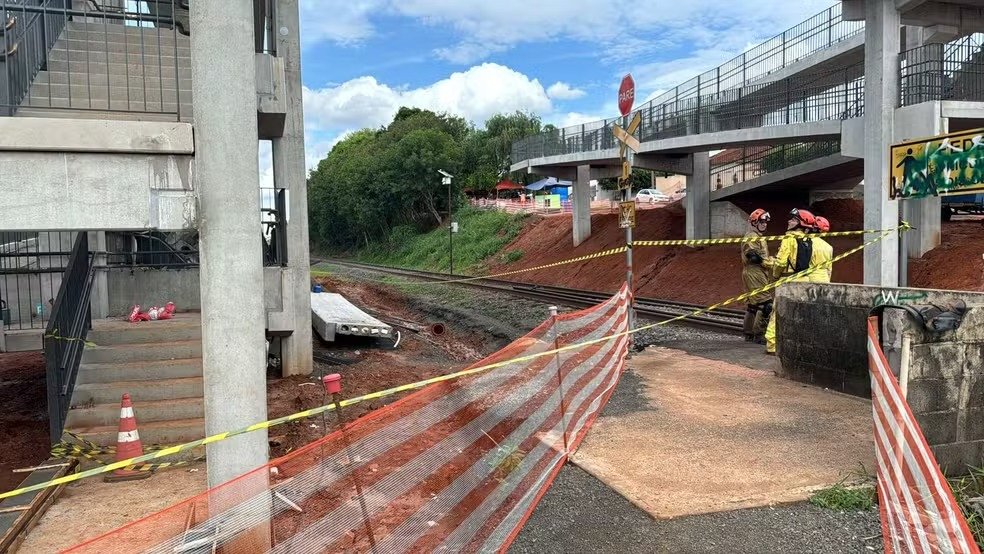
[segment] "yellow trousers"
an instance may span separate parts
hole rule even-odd
[[[773,309],[765,332],[766,350],[767,353],[776,354],[776,310]]]

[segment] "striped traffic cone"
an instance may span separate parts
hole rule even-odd
[[[115,458],[117,462],[143,455],[143,450],[137,428],[137,424],[130,396],[126,393],[122,395],[118,439]],[[148,477],[152,474],[147,471],[138,471],[122,469],[118,469],[104,477],[106,482],[116,482],[143,479]]]

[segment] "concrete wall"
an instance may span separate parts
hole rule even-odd
[[[741,237],[749,230],[748,219],[748,214],[730,202],[723,201],[711,203],[711,238]]]
[[[199,268],[177,269],[156,269],[152,268],[118,269],[107,269],[110,317],[127,316],[134,304],[139,304],[145,308],[155,305],[162,305],[169,301],[173,301],[179,311],[200,310]]]
[[[899,310],[887,310],[882,331],[883,348],[898,375],[901,337],[908,334],[912,339],[911,362],[908,383],[908,401],[941,466],[955,473],[963,472],[969,464],[980,465],[984,459],[984,363],[984,305],[984,294],[965,292],[798,283],[780,287],[776,300],[778,335],[778,353],[785,377],[861,396],[870,396],[870,388],[866,344],[866,320],[873,307],[886,303],[920,305],[931,304],[946,305],[959,297],[972,306],[957,332],[934,335],[916,325]]]

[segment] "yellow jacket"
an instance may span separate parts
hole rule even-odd
[[[744,238],[755,239],[741,244],[741,257],[743,265],[742,278],[746,294],[766,286],[772,281],[772,271],[773,259],[769,255],[769,250],[766,242],[759,233],[753,231],[746,234]],[[755,295],[746,300],[748,304],[760,304],[772,300],[774,292],[770,290]],[[761,263],[752,263],[748,257],[749,252],[754,252],[761,259]]]
[[[795,273],[794,269],[797,255],[797,239],[802,239],[807,236],[804,232],[797,230],[787,232],[781,242],[779,250],[775,258],[773,269],[773,276],[777,278]],[[795,280],[805,282],[809,281],[809,277],[802,277]]]
[[[833,257],[833,247],[823,239],[818,237],[812,237],[812,253],[810,267],[816,267],[826,262],[829,262]],[[809,282],[827,283],[831,282],[832,265],[828,265],[822,269],[818,269],[809,275]]]

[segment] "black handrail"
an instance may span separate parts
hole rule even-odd
[[[81,362],[87,334],[91,327],[90,295],[94,276],[94,266],[88,243],[88,233],[78,232],[59,291],[54,303],[44,338],[44,345],[50,438],[53,444],[60,440],[71,403],[79,366]]]
[[[20,102],[24,99],[39,71],[46,67],[49,53],[66,25],[68,18],[66,13],[70,0],[19,0],[0,2],[0,16],[6,21],[12,21],[12,26],[3,36],[3,51],[9,53],[3,61],[0,81],[0,116],[12,116]]]

